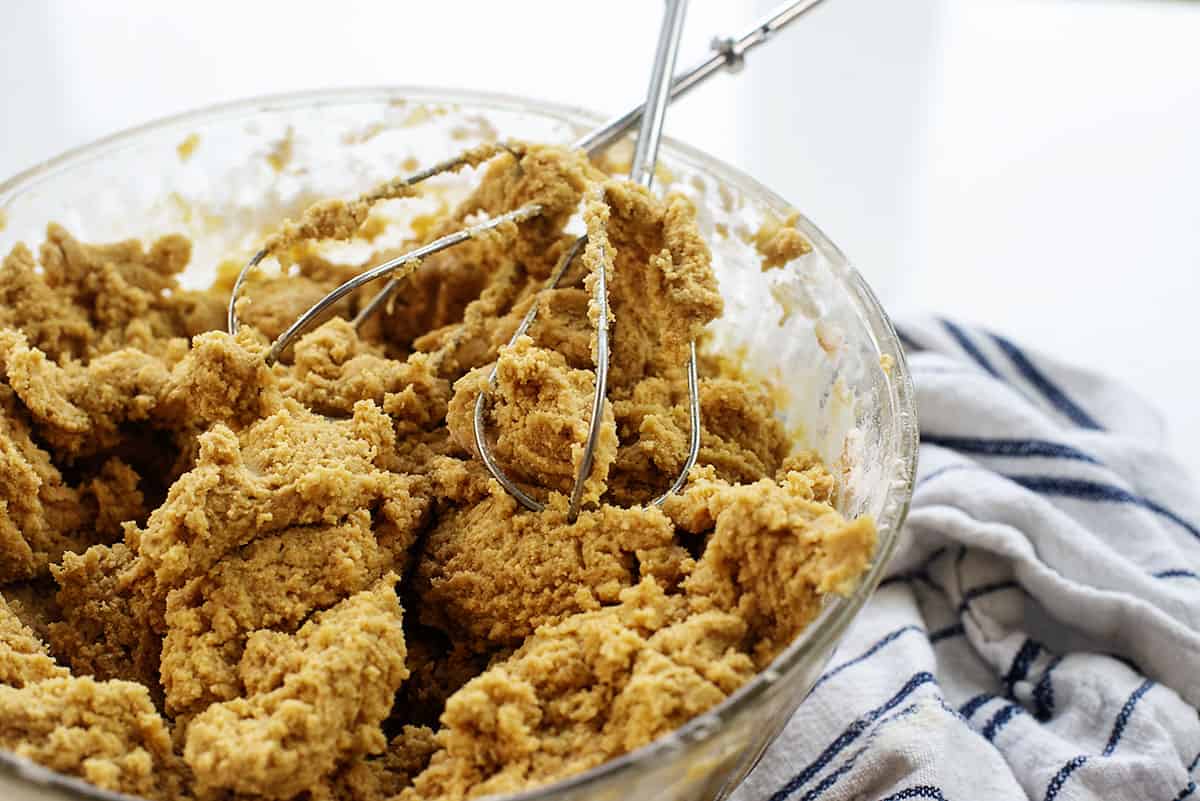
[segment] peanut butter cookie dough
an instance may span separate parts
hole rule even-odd
[[[684,466],[688,444],[686,348],[723,309],[707,249],[686,198],[658,196],[604,174],[578,151],[522,144],[471,150],[465,160],[484,176],[469,198],[423,226],[423,239],[447,233],[476,217],[538,202],[541,215],[503,226],[413,267],[392,304],[358,331],[349,321],[370,295],[353,295],[271,367],[263,359],[271,341],[302,310],[360,268],[329,261],[312,240],[359,236],[376,200],[404,202],[409,187],[393,180],[352,201],[323,201],[267,240],[284,272],[252,276],[238,305],[242,326],[236,337],[223,332],[228,280],[205,292],[183,290],[176,279],[191,257],[186,239],[87,245],[52,224],[38,255],[18,245],[0,265],[0,746],[98,785],[155,800],[450,801],[524,789],[578,773],[650,742],[717,704],[763,668],[817,615],[824,595],[849,592],[872,558],[876,533],[870,519],[847,520],[835,510],[837,483],[814,456],[794,451],[765,389],[706,358],[701,374],[701,454],[684,490],[660,507],[648,506]],[[580,463],[594,388],[593,281],[607,268],[613,331],[608,396],[582,514],[568,524],[565,498]],[[513,478],[548,504],[542,513],[526,512],[489,477],[477,455],[471,416],[494,366],[486,419],[492,451]],[[537,322],[513,346],[505,344],[575,237],[565,229],[576,218],[588,229],[587,247],[558,288],[541,294]],[[802,251],[803,242],[781,227],[759,243],[768,268]]]

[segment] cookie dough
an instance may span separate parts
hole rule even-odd
[[[799,212],[794,212],[781,220],[770,215],[753,235],[752,240],[756,249],[763,258],[761,270],[765,271],[781,267],[794,260],[811,252],[812,248],[809,242],[795,227],[799,217]]]
[[[795,451],[765,388],[708,358],[701,360],[701,452],[684,491],[652,507],[685,464],[689,434],[685,367],[690,344],[723,307],[693,207],[682,196],[659,197],[603,172],[580,152],[534,144],[479,147],[462,159],[483,176],[466,200],[416,227],[425,242],[485,216],[536,203],[541,214],[496,229],[413,266],[390,305],[358,330],[349,321],[377,287],[352,295],[270,367],[263,355],[292,318],[359,268],[330,261],[314,240],[370,238],[372,204],[408,197],[415,189],[395,179],[352,201],[325,201],[280,226],[264,245],[285,270],[251,276],[237,305],[242,324],[236,337],[223,332],[229,275],[207,292],[183,290],[176,279],[191,257],[183,237],[89,246],[52,224],[38,254],[19,244],[0,265],[0,746],[103,787],[155,800],[453,801],[527,788],[584,771],[652,741],[719,703],[764,667],[815,618],[825,595],[852,590],[875,551],[874,523],[837,513],[837,482],[813,455]],[[591,293],[600,270],[607,270],[612,333],[610,374],[595,460],[578,520],[568,524],[566,496],[580,465],[594,389],[596,307]],[[512,478],[547,504],[541,513],[526,512],[489,477],[475,451],[472,414],[483,390],[490,449]],[[793,258],[804,248],[788,225],[761,234],[765,267]],[[557,289],[540,290],[576,240],[566,226],[580,218],[589,239]],[[507,344],[536,297],[539,317],[525,335]]]

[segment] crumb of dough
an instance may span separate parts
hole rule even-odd
[[[770,214],[753,236],[753,243],[759,254],[763,257],[762,270],[766,271],[783,266],[793,260],[810,252],[813,248],[806,238],[794,227],[799,218],[799,212],[793,212],[782,220]]]
[[[766,479],[750,484],[730,485],[716,478],[712,469],[702,469],[682,494],[668,498],[663,508],[681,527],[694,532],[710,531],[703,555],[683,585],[696,610],[717,609],[735,614],[748,625],[756,664],[762,669],[818,614],[823,595],[848,593],[866,568],[875,545],[876,533],[872,519],[864,517],[849,521],[816,496],[812,475],[796,471],[785,473],[778,482]]]
[[[382,773],[380,792],[385,797],[391,797],[410,785],[417,775],[424,770],[436,748],[434,732],[431,728],[423,726],[404,726],[401,733],[389,743],[388,749],[381,759],[377,760],[378,772]]]
[[[730,485],[716,478],[712,468],[702,468],[684,494],[669,498],[664,511],[688,532],[707,535],[703,555],[692,564],[674,596],[660,578],[649,576],[619,592],[619,604],[576,613],[536,629],[510,658],[499,661],[448,699],[438,735],[439,750],[403,800],[454,799],[513,790],[580,772],[644,744],[713,706],[770,660],[818,614],[823,593],[848,591],[866,566],[875,543],[875,528],[869,519],[848,521],[817,499],[809,475],[790,472],[778,483],[766,479],[751,485]]]
[[[626,393],[618,393],[614,398],[620,448],[613,469],[613,496],[623,503],[635,503],[659,496],[683,467],[687,455],[690,433],[685,390],[658,377],[643,380]],[[718,376],[700,381],[701,433],[699,463],[713,467],[721,478],[733,482],[750,482],[772,476],[792,445],[775,413],[771,399],[764,390],[737,379]]]
[[[412,109],[400,125],[407,127],[412,127],[425,124],[433,118],[433,114],[428,106],[420,105]]]
[[[198,133],[194,132],[190,134],[176,146],[177,155],[181,162],[187,162],[195,152],[199,146],[201,139]]]
[[[1,595],[6,601],[10,610],[26,628],[33,632],[40,641],[49,643],[50,626],[62,619],[62,612],[55,597],[57,587],[52,577],[47,575],[30,580],[6,584]],[[57,657],[52,650],[51,655]]]
[[[447,699],[456,693],[462,686],[485,670],[496,651],[477,652],[462,642],[452,642],[440,631],[414,623],[411,612],[406,622],[409,626],[406,636],[407,664],[411,672],[397,697],[395,710],[399,710],[403,719],[422,726],[437,727]]]
[[[391,417],[398,433],[408,433],[435,428],[445,420],[450,394],[450,384],[439,375],[429,355],[416,353],[404,361],[386,358],[375,347],[361,339],[350,322],[343,319],[334,319],[301,338],[296,345],[292,369],[279,368],[282,392],[316,411],[326,414],[347,414],[360,401],[373,401]]]
[[[787,455],[773,477],[778,481],[792,473],[798,474],[803,479],[794,486],[803,486],[805,498],[837,508],[839,488],[833,476],[826,468],[817,454],[812,451],[801,451]]]
[[[22,623],[4,598],[0,598],[0,684],[18,689],[47,679],[69,675],[67,670],[57,664],[49,654],[45,645],[29,628]]]
[[[595,389],[594,374],[587,370],[569,369],[561,352],[536,347],[527,335],[499,353],[496,389],[488,393],[491,400],[486,424],[496,444],[488,446],[516,481],[533,483],[569,494],[583,459]],[[475,453],[474,412],[479,391],[486,385],[488,369],[482,367],[458,382],[447,419],[452,435],[462,449]],[[583,503],[593,503],[605,493],[609,469],[618,448],[611,404],[605,401],[599,428],[593,465],[584,485]]]
[[[382,183],[351,201],[324,200],[307,207],[298,221],[286,220],[280,231],[267,239],[263,247],[268,253],[279,253],[302,242],[324,239],[344,240],[352,238],[365,222],[374,204],[381,201],[411,197],[416,191],[405,178],[397,178]],[[466,152],[461,158],[460,166],[476,166],[498,152],[498,146],[483,145]],[[289,159],[291,138],[289,134],[287,152]],[[277,172],[283,168],[276,165]]]
[[[732,614],[714,611],[688,617],[685,599],[666,595],[654,579],[648,577],[621,592],[619,604],[570,616],[558,623],[539,628],[517,651],[471,681],[448,700],[432,761],[399,800],[456,799],[514,791],[582,771],[653,740],[714,705],[754,673],[750,658],[736,649],[745,634],[745,624]]]
[[[363,238],[377,203],[412,193],[404,179],[387,181],[356,199],[316,203],[267,242],[285,270],[252,276],[238,302],[239,333],[224,333],[227,295],[243,258],[232,259],[210,291],[184,290],[177,282],[192,253],[186,238],[85,245],[52,224],[38,253],[18,244],[0,265],[0,745],[108,788],[159,798],[211,801],[435,801],[526,789],[574,774],[646,744],[725,699],[808,626],[828,595],[851,591],[875,551],[874,524],[837,513],[842,462],[832,472],[783,429],[778,391],[705,350],[705,326],[723,311],[710,256],[689,201],[609,178],[578,150],[511,142],[475,148],[457,166],[479,167],[479,184],[462,202],[410,221],[414,241],[372,255],[372,265],[497,213],[536,203],[542,213],[473,238],[411,267],[387,308],[357,329],[351,322],[376,287],[349,294],[274,365],[264,362],[269,342],[317,299],[363,269],[319,249],[313,240]],[[593,292],[602,273],[608,285],[612,357],[595,458],[577,522],[567,524],[567,497],[581,461],[594,394],[599,310]],[[512,477],[547,504],[543,512],[527,512],[493,480],[475,451],[473,407],[493,367],[498,376],[484,415],[489,447]],[[701,349],[699,456],[682,492],[652,507],[684,467],[691,437],[686,363],[692,342]],[[544,284],[573,248],[581,220],[588,240],[553,291]],[[511,347],[508,343],[535,302],[538,318]]]
[[[0,746],[61,772],[77,775],[102,788],[156,800],[171,801],[183,795],[187,775],[180,759],[173,753],[167,726],[151,702],[147,689],[138,683],[122,681],[100,682],[88,677],[78,678],[59,676],[19,687],[0,687]]]
[[[240,429],[277,411],[281,406],[282,398],[273,375],[263,359],[267,346],[249,329],[243,329],[235,338],[218,330],[195,336],[188,354],[173,368],[160,392],[161,402],[160,416],[176,416],[185,418],[192,427],[220,423]]]
[[[0,269],[0,326],[7,328],[19,328],[34,346],[47,353],[51,358],[82,355],[96,336],[85,309],[64,301],[63,293],[50,286],[40,272],[33,254],[24,244],[18,244],[5,258]]]
[[[73,459],[113,448],[122,436],[122,428],[125,424],[148,421],[164,392],[169,374],[161,360],[134,348],[125,348],[102,355],[85,364],[73,361],[60,365],[48,359],[45,353],[29,346],[23,334],[10,330],[0,330],[0,367],[8,382],[30,413],[41,438]]]
[[[442,517],[428,535],[423,555],[418,565],[415,588],[421,603],[422,623],[445,630],[453,641],[480,651],[518,644],[540,626],[576,612],[592,611],[617,602],[621,591],[635,584],[649,566],[658,572],[672,557],[686,563],[688,554],[674,543],[674,527],[659,509],[623,509],[607,506],[595,511],[583,511],[575,524],[567,524],[565,512],[556,509],[540,515],[522,514],[516,501],[506,494],[499,494],[469,509],[455,510]]]
[[[387,231],[391,224],[390,220],[380,214],[369,214],[360,228],[358,232],[359,237],[368,242],[373,242]]]
[[[100,246],[80,244],[59,225],[51,225],[40,251],[40,264],[26,246],[18,244],[4,259],[0,269],[0,328],[19,330],[33,348],[40,350],[52,361],[60,364],[71,359],[85,361],[130,346],[168,361],[188,345],[185,338],[224,323],[225,298],[218,293],[190,291],[179,287],[176,277],[190,261],[190,242],[176,234],[159,239],[147,250],[136,240]]]
[[[360,130],[352,130],[342,135],[341,140],[343,144],[349,145],[365,143],[387,130],[387,126],[381,122],[374,122],[365,126]]]
[[[667,370],[685,363],[688,343],[698,339],[704,326],[721,314],[723,305],[711,267],[711,253],[695,227],[695,210],[684,196],[672,196],[662,202],[642,187],[611,180],[586,204],[584,214],[590,236],[583,259],[589,267],[588,289],[590,295],[603,244],[609,276],[610,314],[620,324],[622,335],[613,337],[609,385],[617,388],[634,383],[653,371]],[[599,311],[590,307],[590,316],[594,321]]]
[[[347,240],[353,237],[365,221],[370,211],[370,201],[364,197],[348,203],[340,200],[325,200],[308,207],[298,221],[285,221],[281,231],[268,239],[264,246],[268,253],[278,253],[302,241],[317,239]],[[378,190],[380,198],[399,198],[411,195],[413,191],[401,182],[395,185],[385,185]]]
[[[218,788],[282,799],[294,797],[353,758],[383,751],[387,744],[379,726],[392,707],[393,695],[407,676],[400,606],[393,588],[397,576],[390,573],[374,586],[315,616],[292,636],[264,628],[249,637],[238,668],[248,695],[213,705],[197,716],[188,726],[184,756],[201,789]]]
[[[354,763],[332,778],[328,784],[314,789],[309,794],[313,801],[325,798],[352,801],[382,801],[393,798],[400,792],[411,785],[413,780],[426,766],[436,747],[433,730],[424,726],[405,726],[401,732],[389,742],[387,750],[382,756],[366,758]]]
[[[471,115],[465,119],[465,124],[453,128],[450,132],[450,137],[455,140],[472,139],[486,141],[494,141],[499,137],[499,133],[489,119],[482,115]]]
[[[163,356],[167,349],[176,347],[176,339],[198,333],[187,326],[197,313],[197,307],[223,306],[223,297],[181,290],[176,279],[191,260],[191,243],[180,235],[168,235],[154,242],[148,250],[136,239],[107,245],[84,245],[73,238],[60,226],[51,224],[40,251],[41,275],[12,275],[11,279],[25,281],[41,298],[57,298],[44,308],[54,323],[48,328],[27,316],[36,310],[18,308],[18,315],[0,323],[25,330],[32,344],[55,360],[64,354],[87,360],[131,345],[153,356]],[[78,320],[82,315],[86,328],[81,343],[73,337],[64,340],[56,338],[58,320]],[[0,289],[9,285],[10,275],[0,275]],[[30,267],[29,261],[17,261],[25,270]],[[207,320],[207,311],[199,316]],[[29,327],[38,335],[28,334]]]
[[[173,483],[165,503],[152,513],[140,534],[139,562],[142,569],[154,574],[157,591],[164,593],[211,569],[226,553],[272,531],[305,524],[335,523],[352,512],[375,505],[397,486],[398,476],[379,470],[373,463],[383,448],[391,445],[395,438],[389,419],[370,401],[359,402],[348,420],[333,420],[316,415],[291,401],[285,401],[280,410],[238,433],[219,423],[200,436],[196,466]]]
[[[818,319],[814,325],[813,330],[819,346],[828,356],[833,357],[841,350],[845,342],[845,336],[840,326],[828,323],[825,319]]]
[[[331,526],[303,526],[258,539],[220,561],[211,571],[171,593],[167,598],[161,672],[168,711],[175,715],[201,712],[211,704],[239,697],[246,692],[237,670],[248,640],[260,629],[288,633],[296,630],[313,612],[325,609],[377,582],[386,571],[400,567],[413,537],[391,541],[394,551],[384,550],[373,531],[369,512],[361,511],[351,514],[344,523]]]
[[[53,653],[77,675],[89,675],[101,680],[119,679],[137,682],[147,686],[156,700],[162,696],[159,680],[159,665],[164,625],[161,604],[152,600],[144,590],[145,581],[133,582],[131,570],[135,560],[135,553],[122,542],[109,546],[94,546],[80,554],[68,553],[52,570],[59,587],[57,598],[63,619],[49,625],[49,642]]]
[[[0,583],[39,576],[66,551],[86,546],[88,533],[83,527],[87,521],[78,490],[70,487],[46,450],[35,441],[33,430],[15,395],[8,386],[0,386],[0,479]]]
[[[118,457],[106,459],[98,473],[80,485],[80,501],[87,509],[87,514],[97,538],[107,543],[121,538],[124,522],[144,520],[149,511],[146,505],[144,492],[140,489],[141,477],[133,467]]]
[[[289,126],[283,136],[273,144],[266,157],[267,162],[276,173],[282,172],[289,164],[294,154],[295,132],[293,127]]]

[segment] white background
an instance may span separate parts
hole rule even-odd
[[[667,132],[705,148],[775,187],[838,242],[896,313],[925,308],[1000,330],[1041,350],[1124,379],[1154,401],[1166,417],[1173,450],[1200,476],[1200,360],[1196,347],[1200,270],[1200,3],[1141,0],[832,0],[751,56],[744,74],[718,78],[672,109]],[[318,87],[415,83],[506,91],[617,112],[642,96],[661,7],[651,0],[455,2],[209,2],[202,4],[3,0],[4,24],[0,29],[0,95],[6,108],[0,138],[0,177],[115,130],[197,106],[257,94]],[[737,32],[774,3],[692,0],[680,63],[699,59],[713,34]]]

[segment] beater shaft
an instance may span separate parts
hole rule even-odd
[[[675,76],[670,85],[670,100],[677,100],[724,68],[734,71],[740,70],[747,52],[759,45],[818,5],[825,0],[797,0],[783,4],[738,37],[713,37],[714,54]],[[645,105],[637,105],[576,141],[573,146],[593,154],[609,146],[640,121]]]

